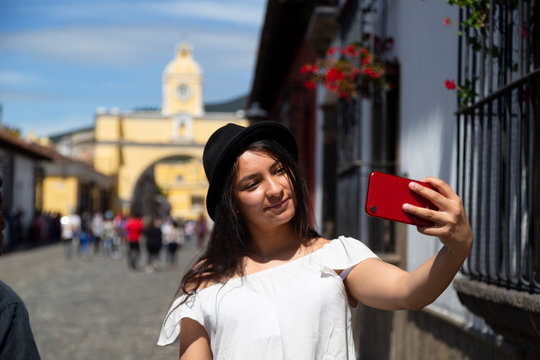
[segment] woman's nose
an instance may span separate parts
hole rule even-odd
[[[280,196],[283,192],[283,188],[278,180],[279,179],[273,178],[272,177],[268,179],[267,184],[268,184],[267,189],[267,196],[270,197]]]

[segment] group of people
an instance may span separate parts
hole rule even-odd
[[[144,239],[145,246],[148,254],[145,269],[148,273],[161,268],[160,255],[163,249],[166,251],[165,260],[167,268],[171,269],[175,267],[176,263],[176,254],[179,249],[187,243],[191,245],[196,237],[199,249],[204,246],[207,236],[208,223],[205,217],[202,214],[197,221],[193,220],[186,221],[176,220],[169,217],[162,218],[156,217],[147,217],[144,219],[139,216],[130,216],[121,226],[121,231],[128,247],[127,256],[129,269],[134,270],[138,269],[141,250],[141,240]]]
[[[99,212],[92,214],[85,211],[80,214],[74,213],[60,217],[61,231],[61,240],[64,246],[65,254],[66,258],[71,258],[74,246],[78,255],[85,256],[89,256],[93,248],[95,253],[99,253],[101,248],[108,255],[113,258],[119,258],[120,254],[119,250],[121,239],[119,230],[121,214],[114,215],[113,211],[108,211],[103,214]]]
[[[5,252],[15,251],[41,245],[52,243],[59,241],[61,229],[60,220],[61,216],[60,213],[45,212],[36,211],[29,225],[24,226],[24,219],[25,213],[21,210],[13,210],[5,215],[6,232],[5,230],[3,247]]]
[[[158,217],[133,215],[124,217],[122,211],[115,214],[109,210],[103,214],[99,212],[92,214],[86,212],[64,216],[60,218],[61,230],[61,238],[64,245],[66,258],[71,258],[74,247],[79,256],[89,256],[93,250],[96,255],[101,251],[115,260],[122,256],[122,247],[125,243],[128,268],[132,270],[138,269],[142,243],[146,247],[147,254],[146,272],[151,272],[160,268],[160,257],[162,249],[166,251],[165,260],[167,268],[174,268],[176,261],[176,252],[185,244],[194,244],[201,249],[204,245],[207,237],[209,227],[206,219],[202,213],[197,220],[184,221],[167,216],[162,218]]]

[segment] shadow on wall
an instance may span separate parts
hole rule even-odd
[[[427,310],[417,312],[407,311],[407,320],[410,324],[409,330],[404,336],[404,352],[409,356],[404,356],[403,359],[461,359],[487,359],[510,360],[524,359],[521,350],[507,343],[501,343],[499,339],[493,339],[494,335],[486,335],[463,324],[443,319],[434,312]]]
[[[393,332],[394,322],[394,312],[374,309],[360,304],[353,313],[353,330],[357,335],[356,344],[357,353],[359,353],[359,359],[390,359],[390,351],[392,347],[392,341],[391,337]]]

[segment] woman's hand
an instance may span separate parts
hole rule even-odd
[[[435,225],[428,227],[418,227],[419,232],[426,235],[437,236],[448,249],[454,252],[467,256],[470,252],[472,245],[472,231],[460,198],[447,183],[440,179],[433,177],[429,177],[421,180],[433,186],[433,190],[413,182],[409,183],[409,188],[414,192],[431,201],[439,210],[434,210],[415,206],[408,204],[403,204],[403,210],[408,213],[430,221]]]
[[[411,190],[429,200],[439,209],[435,210],[405,204],[402,209],[408,213],[433,222],[433,226],[417,228],[423,234],[439,237],[444,246],[433,256],[415,269],[409,272],[387,263],[374,259],[365,260],[354,267],[345,280],[345,285],[350,295],[355,299],[375,308],[389,310],[407,309],[414,310],[420,309],[434,301],[449,285],[462,264],[470,252],[472,245],[472,232],[460,198],[444,181],[433,177],[429,177],[422,180],[432,186],[433,190],[412,181],[409,186]]]

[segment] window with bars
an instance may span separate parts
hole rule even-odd
[[[386,77],[388,82],[393,85],[389,91],[377,86],[369,86],[367,97],[354,100],[341,100],[337,120],[337,194],[339,207],[337,211],[337,221],[339,232],[351,234],[367,242],[368,246],[387,261],[394,262],[397,251],[396,238],[398,231],[394,222],[365,216],[362,204],[364,203],[371,171],[379,171],[391,174],[396,174],[398,120],[399,114],[399,66],[398,61],[385,58],[386,30],[384,24],[386,2],[364,1],[359,0],[346,2],[341,12],[340,27],[341,32],[340,36],[342,44],[361,43],[368,48],[370,52],[377,55],[385,66],[387,72]]]
[[[538,91],[540,83],[540,45],[538,4],[537,0],[501,1],[492,0],[484,3],[482,23],[478,27],[461,25],[458,88],[462,90],[458,97],[460,109],[457,114],[458,128],[458,191],[463,200],[473,229],[475,241],[472,252],[461,271],[471,279],[493,284],[505,288],[540,293],[540,126],[536,113],[540,100]],[[461,10],[460,19],[462,23],[474,13],[470,8]]]

